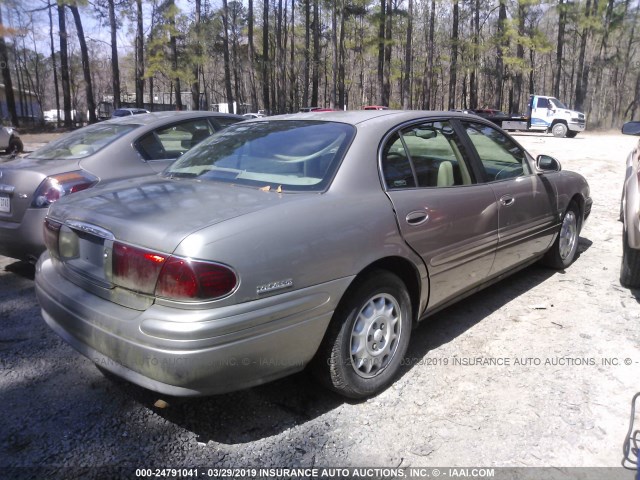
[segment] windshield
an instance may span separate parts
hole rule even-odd
[[[355,133],[354,126],[341,123],[310,121],[279,121],[275,120],[235,124],[204,141],[175,162],[163,173],[167,176],[188,177],[266,188],[300,191],[321,191],[327,187]]]
[[[549,101],[557,108],[564,109],[568,109],[568,107],[556,98],[550,98]]]
[[[57,160],[80,159],[93,154],[122,136],[140,126],[138,125],[106,124],[102,123],[82,128],[76,131],[63,136],[32,153],[29,158]]]

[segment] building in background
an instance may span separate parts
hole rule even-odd
[[[13,89],[17,113],[20,123],[29,123],[33,124],[41,122],[43,117],[36,94],[27,90],[20,90],[15,87]],[[10,123],[11,116],[8,109],[5,91],[5,85],[0,82],[0,116],[4,124]]]

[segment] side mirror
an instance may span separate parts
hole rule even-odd
[[[623,125],[622,129],[622,133],[628,135],[640,135],[640,121],[631,121],[633,122],[628,122]]]
[[[543,173],[546,172],[557,172],[561,171],[561,165],[559,161],[553,157],[546,155],[539,155],[536,159],[536,166],[539,171]]]

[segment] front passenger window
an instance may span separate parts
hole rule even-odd
[[[484,124],[464,122],[466,131],[479,156],[489,182],[502,180],[532,174],[525,151],[506,135],[492,127]]]

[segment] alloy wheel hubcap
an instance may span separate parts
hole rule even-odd
[[[377,294],[367,301],[358,314],[351,333],[351,363],[356,373],[363,378],[371,378],[379,374],[391,361],[397,349],[401,333],[401,311],[398,303],[395,298],[387,294]]]
[[[577,221],[575,213],[570,210],[565,215],[561,228],[559,242],[559,253],[562,260],[566,260],[571,254],[577,241],[578,236],[577,233]]]

